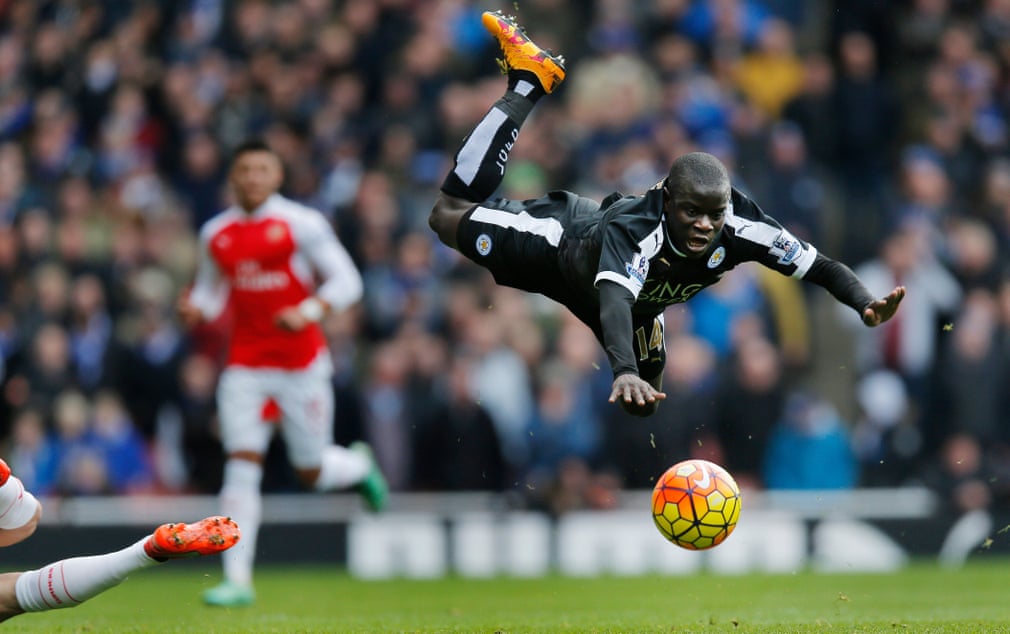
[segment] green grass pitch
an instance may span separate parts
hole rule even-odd
[[[923,562],[896,574],[819,574],[715,576],[564,578],[471,580],[456,578],[433,581],[359,581],[329,568],[260,568],[257,572],[258,602],[250,608],[213,610],[200,604],[199,591],[217,582],[220,570],[195,561],[137,573],[121,585],[77,608],[15,617],[1,627],[6,632],[282,633],[323,632],[411,632],[562,633],[567,632],[746,633],[841,632],[987,633],[1010,632],[1010,561],[993,556],[951,572]]]

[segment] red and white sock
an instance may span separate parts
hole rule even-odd
[[[34,612],[73,607],[122,582],[131,572],[152,566],[159,563],[146,554],[144,545],[148,538],[146,537],[130,546],[118,551],[101,555],[71,558],[48,564],[39,569],[21,574],[15,582],[15,593],[18,604],[27,612]]]

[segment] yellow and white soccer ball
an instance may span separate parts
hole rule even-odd
[[[740,490],[731,475],[719,465],[705,460],[689,459],[671,466],[657,481],[653,490],[652,501],[653,519],[661,534],[672,543],[689,550],[705,550],[719,545],[732,533],[740,516],[741,504]]]

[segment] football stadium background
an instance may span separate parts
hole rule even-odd
[[[228,203],[225,174],[230,149],[250,135],[265,137],[287,163],[286,195],[324,211],[365,276],[364,302],[325,323],[336,367],[337,439],[371,441],[395,493],[388,516],[368,517],[352,494],[317,496],[300,493],[277,444],[268,461],[261,561],[337,561],[364,576],[618,571],[787,570],[810,563],[826,568],[899,567],[910,554],[960,562],[981,548],[1005,549],[1010,496],[1010,4],[984,1],[637,0],[478,2],[463,0],[51,0],[0,0],[0,453],[47,506],[37,537],[4,552],[11,564],[70,554],[80,533],[92,547],[116,546],[143,527],[215,511],[222,464],[213,397],[229,318],[187,333],[174,319],[174,302],[193,277],[197,228]],[[599,199],[614,190],[639,194],[663,177],[673,156],[699,148],[722,158],[738,186],[792,232],[853,267],[878,296],[900,282],[909,292],[896,320],[871,330],[820,289],[745,266],[667,315],[667,400],[652,419],[629,418],[606,402],[612,374],[590,331],[545,299],[496,286],[486,274],[437,242],[426,217],[458,143],[505,87],[479,13],[498,7],[517,14],[539,43],[567,56],[569,79],[536,107],[511,156],[501,195],[524,199],[560,187]],[[725,545],[701,557],[656,557],[647,492],[665,467],[688,456],[724,464],[746,490],[741,526]]]

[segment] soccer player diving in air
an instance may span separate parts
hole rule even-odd
[[[491,272],[497,283],[545,295],[562,304],[591,329],[605,349],[614,377],[609,399],[634,415],[650,416],[665,397],[661,385],[666,356],[663,312],[668,306],[685,302],[742,262],[755,261],[782,274],[817,284],[860,314],[864,324],[873,328],[894,316],[906,290],[900,285],[881,298],[874,297],[849,267],[822,254],[813,246],[793,235],[731,184],[727,169],[715,156],[698,151],[675,158],[665,179],[643,195],[628,196],[616,193],[599,202],[567,191],[552,191],[537,199],[523,201],[491,198],[504,177],[508,157],[523,124],[538,100],[553,92],[566,76],[564,59],[534,44],[514,18],[495,12],[484,12],[483,25],[500,43],[507,72],[507,89],[463,142],[432,209],[429,224],[443,242]]]

